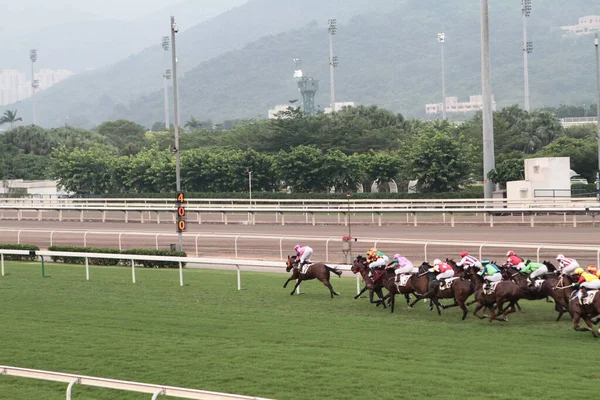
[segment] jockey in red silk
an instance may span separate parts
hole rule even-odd
[[[521,270],[519,269],[525,268],[524,260],[515,254],[515,252],[511,250],[511,251],[507,252],[507,262],[508,266],[513,266],[518,269]]]
[[[436,280],[440,281],[440,286],[443,287],[445,286],[445,279],[450,278],[454,276],[454,271],[452,267],[446,263],[441,261],[440,259],[435,259],[433,263],[435,265],[428,270],[431,272],[438,272],[440,273],[436,276]]]

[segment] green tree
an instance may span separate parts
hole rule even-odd
[[[417,189],[422,192],[432,192],[437,193],[455,191],[468,182],[472,168],[469,158],[472,153],[471,148],[465,143],[464,138],[456,133],[448,124],[435,126],[431,125],[409,146],[405,148],[407,166],[413,177],[418,180]]]
[[[193,116],[185,123],[184,127],[191,130],[196,130],[202,128],[203,124]]]
[[[12,111],[10,110],[6,110],[3,115],[0,119],[0,125],[2,125],[6,123],[10,123],[10,128],[13,129],[15,123],[23,120],[21,117],[17,117],[17,110]]]
[[[134,154],[143,148],[144,144],[144,138],[147,130],[142,126],[131,121],[124,120],[102,122],[96,129],[99,134],[106,137],[110,144],[114,146],[122,152],[122,154]]]
[[[123,184],[126,190],[141,193],[158,193],[174,191],[176,189],[175,164],[175,159],[169,150],[160,150],[156,147],[143,150],[136,154],[122,159],[123,177]]]
[[[289,152],[281,151],[274,157],[274,168],[278,174],[278,178],[283,181],[296,192],[321,192],[326,190],[328,185],[327,179],[323,175],[324,157],[322,151],[314,146],[298,146],[292,148]]]
[[[495,169],[491,170],[488,174],[488,179],[500,185],[504,190],[506,187],[506,182],[511,181],[524,180],[524,159],[509,159],[497,164]]]

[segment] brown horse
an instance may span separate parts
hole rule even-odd
[[[515,282],[509,281],[500,281],[496,287],[495,291],[491,294],[487,294],[483,292],[484,278],[477,273],[478,267],[470,267],[463,274],[463,278],[468,278],[474,286],[474,294],[478,304],[473,313],[477,317],[481,319],[486,318],[477,314],[484,307],[490,311],[490,323],[494,320],[508,321],[507,315],[516,311],[515,305],[519,299],[525,295],[522,290]],[[505,310],[504,303],[509,303]]]
[[[466,301],[470,295],[474,292],[474,286],[470,280],[461,278],[454,280],[450,288],[440,289],[440,282],[435,279],[437,273],[428,271],[432,267],[427,263],[423,263],[424,272],[419,275],[427,276],[429,283],[428,291],[422,295],[418,295],[416,300],[410,305],[413,306],[420,300],[424,298],[429,298],[436,306],[440,306],[444,309],[459,306],[463,312],[462,320],[466,319],[468,312],[466,305]],[[461,276],[463,272],[462,268],[458,267],[454,261],[446,259],[446,261],[455,271],[455,276]],[[454,303],[448,306],[440,305],[438,299],[454,299]],[[442,314],[441,313],[438,307],[438,314]]]
[[[558,277],[554,273],[550,272],[544,276],[545,279],[541,286],[537,287],[530,286],[526,275],[522,274],[518,269],[513,266],[504,266],[501,268],[503,279],[506,280],[511,280],[516,283],[520,287],[524,294],[524,299],[529,300],[544,300],[548,297],[551,297],[554,301],[555,309],[558,313],[557,322],[561,319],[563,315],[568,309],[568,305],[554,289],[557,285],[558,281]],[[554,267],[550,262],[544,261],[544,265],[548,267],[550,271],[555,271]]]
[[[290,295],[294,295],[296,289],[302,281],[316,279],[320,281],[330,290],[331,298],[340,294],[335,292],[330,282],[330,275],[332,272],[340,277],[342,275],[342,271],[330,267],[323,263],[315,263],[310,265],[305,273],[301,273],[298,265],[300,260],[294,260],[288,255],[286,263],[286,272],[290,272],[290,270],[294,269],[291,277],[286,282],[282,287],[286,288],[289,282],[293,280],[297,280],[296,284]]]
[[[358,299],[365,291],[369,290],[369,297],[370,303],[379,305],[382,304],[386,309],[385,298],[382,291],[382,284],[380,281],[376,283],[373,280],[369,275],[370,270],[367,265],[366,257],[359,255],[354,261],[351,270],[354,274],[359,273],[362,277],[365,283],[365,287],[353,298]],[[374,293],[378,295],[379,300],[375,301],[373,299]]]
[[[595,338],[599,338],[600,329],[596,332],[593,327],[592,323],[598,324],[599,320],[593,321],[591,320],[600,316],[600,296],[597,291],[591,303],[592,304],[582,304],[576,295],[576,291],[572,289],[574,283],[570,283],[567,285],[558,287],[557,289],[564,288],[565,292],[570,289],[569,311],[573,319],[573,326],[576,331],[591,331]],[[582,318],[588,327],[582,329],[579,325]],[[562,276],[563,282],[572,282],[571,278],[566,276]]]

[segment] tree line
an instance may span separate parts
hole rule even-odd
[[[406,120],[402,116],[377,107],[353,107],[332,114],[310,117],[292,105],[275,120],[243,120],[229,129],[202,127],[195,123],[182,130],[180,139],[182,188],[197,192],[242,192],[248,189],[248,171],[252,171],[253,190],[276,191],[289,187],[296,192],[351,191],[361,183],[367,191],[373,181],[384,182],[394,179],[404,191],[410,180],[418,180],[418,188],[423,192],[439,193],[453,191],[483,179],[481,113],[461,124],[439,121]],[[106,121],[92,131],[67,127],[46,130],[36,126],[21,126],[0,134],[0,173],[3,179],[56,179],[66,190],[85,195],[111,193],[156,193],[173,191],[175,186],[175,162],[172,130],[151,131],[129,120]],[[593,179],[597,157],[594,125],[564,129],[550,110],[525,111],[513,105],[494,113],[496,168],[488,177],[503,186],[507,180],[522,179],[523,158],[542,156],[570,156],[573,169],[588,179]]]

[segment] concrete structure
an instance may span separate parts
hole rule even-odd
[[[482,110],[483,108],[483,99],[481,95],[471,95],[468,102],[458,102],[458,97],[454,96],[446,97],[446,113],[464,113]],[[433,114],[441,114],[443,109],[443,103],[434,103],[432,104],[426,104],[426,114],[430,115]],[[496,109],[496,102],[494,101],[492,95],[493,104],[492,108],[495,112]]]
[[[335,112],[338,112],[342,110],[343,108],[348,107],[355,107],[355,103],[353,102],[336,102],[335,105]],[[326,114],[330,114],[332,111],[331,107],[327,107],[324,109],[324,113]]]
[[[561,118],[560,121],[562,126],[566,128],[572,126],[591,124],[596,125],[598,120],[597,117],[574,117],[570,118]]]
[[[571,180],[570,157],[554,157],[552,158],[539,158],[525,159],[524,164],[525,180],[507,182],[507,200],[531,200],[539,198],[571,198]]]
[[[592,33],[600,31],[600,16],[596,15],[590,15],[579,18],[577,25],[567,26],[561,26],[561,28],[565,33],[577,35],[583,35]]]
[[[6,105],[15,103],[31,97],[32,93],[32,89],[31,80],[28,80],[25,74],[16,70],[2,70],[0,73],[0,105]],[[39,82],[39,90],[44,90],[68,78],[74,74],[71,71],[62,69],[60,70],[42,69],[36,73],[36,78]]]
[[[268,110],[268,119],[274,119],[283,118],[277,114],[287,111],[289,109],[288,108],[292,105],[289,104],[285,105],[277,105],[272,109]]]
[[[45,180],[25,181],[21,179],[14,180],[8,180],[2,181],[2,185],[0,187],[0,195],[10,194],[11,190],[16,190],[21,191],[25,189],[28,197],[45,198],[55,198],[67,196],[70,194],[60,189],[59,190],[57,181]]]

